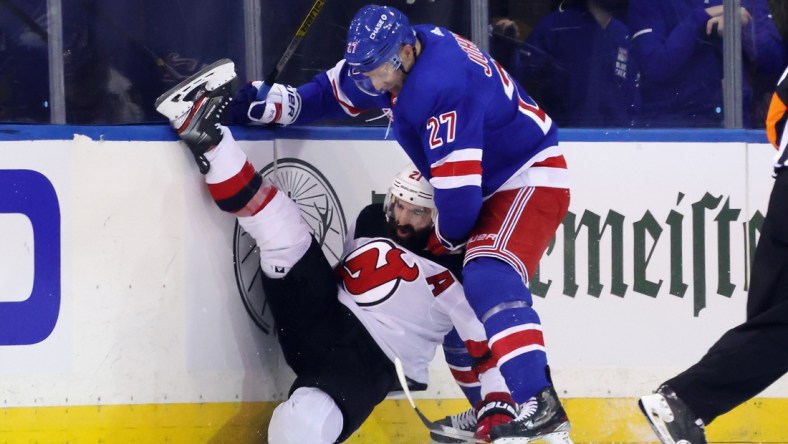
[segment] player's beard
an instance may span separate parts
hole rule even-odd
[[[399,225],[393,217],[389,219],[389,220],[386,226],[387,237],[393,240],[406,249],[417,253],[425,249],[430,235],[430,230],[426,229],[417,232],[414,227],[410,225]],[[406,231],[409,234],[404,238],[400,237],[398,230]]]

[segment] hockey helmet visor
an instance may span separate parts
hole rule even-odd
[[[366,94],[373,96],[378,96],[387,92],[386,85],[391,83],[397,70],[391,63],[385,63],[368,72],[362,72],[355,68],[349,66],[349,74],[359,89]],[[376,82],[379,86],[376,87]]]

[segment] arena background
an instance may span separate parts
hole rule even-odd
[[[263,443],[271,411],[286,395],[292,375],[284,365],[252,280],[255,268],[243,260],[249,249],[233,218],[214,207],[189,154],[165,125],[115,127],[2,125],[0,129],[0,443],[96,442]],[[761,130],[590,131],[562,130],[560,134],[572,177],[571,210],[533,281],[555,382],[572,420],[574,442],[652,442],[656,440],[637,409],[636,399],[679,370],[695,362],[722,332],[743,320],[750,259],[771,188],[772,150]],[[384,194],[392,175],[408,161],[393,140],[384,140],[385,128],[320,128],[278,130],[237,128],[236,136],[257,167],[285,185],[323,241],[326,254],[338,254],[342,235],[360,209]],[[788,442],[788,381],[784,378],[758,397],[715,421],[707,430],[711,442]],[[395,395],[381,405],[349,443],[428,443],[428,435],[407,402]],[[466,408],[439,352],[432,366],[430,390],[417,394],[417,404],[433,420]]]

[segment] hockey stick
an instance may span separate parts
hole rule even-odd
[[[294,53],[324,5],[327,0],[315,0],[309,12],[294,36],[277,62],[275,67],[266,78],[258,90],[256,96],[256,101],[266,101],[268,93],[275,82],[278,76]],[[274,173],[278,178],[278,151],[276,141],[274,139],[274,159],[273,163]]]
[[[315,0],[315,2],[293,38],[290,42],[274,68],[267,77],[258,91],[256,97],[258,101],[262,101],[266,100],[268,93],[282,70],[292,56],[303,39],[320,11],[327,0]]]
[[[420,419],[430,432],[442,436],[463,440],[470,443],[487,443],[483,440],[475,437],[474,433],[456,428],[436,423],[428,419],[420,410],[416,405],[409,390],[401,360],[395,357],[394,363],[399,381],[405,395]]]

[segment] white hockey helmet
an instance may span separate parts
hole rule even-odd
[[[413,163],[410,163],[398,173],[393,180],[388,190],[383,209],[386,214],[387,218],[391,217],[395,199],[399,199],[405,202],[418,206],[431,209],[433,221],[437,214],[433,196],[434,194],[434,188],[419,171]]]

